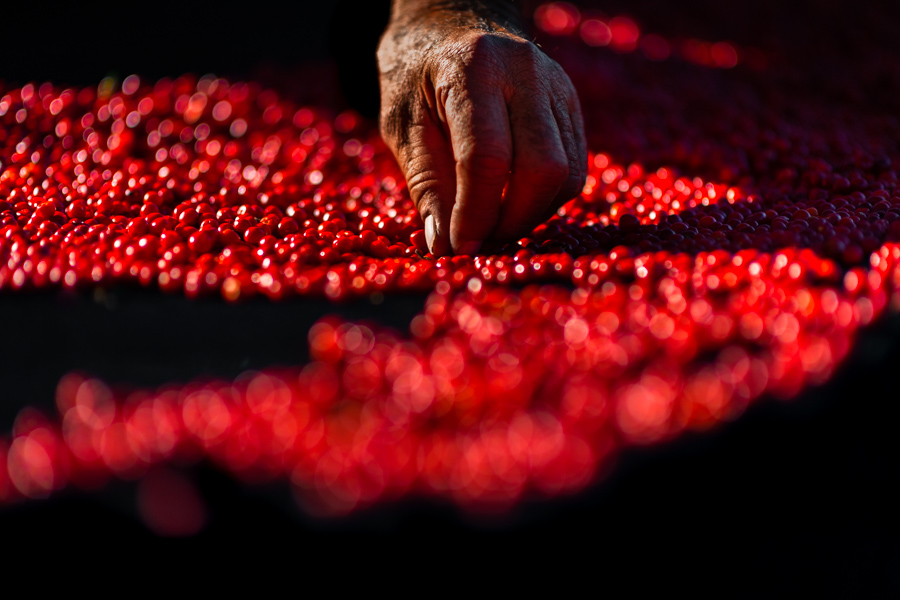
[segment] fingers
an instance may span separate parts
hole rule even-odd
[[[448,96],[446,110],[448,130],[455,159],[456,191],[449,225],[450,245],[456,254],[476,254],[484,241],[492,234],[499,219],[502,194],[508,180],[512,161],[512,140],[506,101],[499,89],[473,85]]]
[[[545,101],[538,101],[533,94],[523,94],[514,99],[511,117],[515,157],[512,177],[501,211],[500,222],[492,237],[499,241],[507,241],[525,235],[541,222],[552,216],[560,206],[577,195],[583,188],[587,170],[587,151],[579,102],[570,84],[559,91],[549,95]]]
[[[426,114],[424,107],[420,107],[413,124],[408,126],[405,141],[397,150],[398,161],[406,177],[410,195],[423,221],[427,244],[433,255],[442,256],[451,253],[449,230],[452,202],[456,191],[454,158],[440,125]]]
[[[562,142],[566,152],[568,171],[566,179],[544,213],[542,220],[546,220],[554,215],[560,207],[580,193],[584,186],[587,173],[587,148],[580,106],[577,96],[569,83],[571,91],[563,98],[559,98],[554,106],[554,114],[558,123]]]
[[[432,253],[437,256],[443,256],[451,253],[449,226],[451,222],[452,201],[456,190],[454,158],[441,130],[435,125],[430,123],[422,127],[422,143],[411,148],[411,156],[405,169],[410,194],[416,206],[425,226],[426,241]]]
[[[510,119],[514,149],[514,161],[508,188],[501,208],[499,222],[491,237],[500,242],[523,236],[541,222],[551,203],[569,177],[571,167],[565,144],[567,140],[563,136],[548,97],[526,92],[515,94],[511,100]]]

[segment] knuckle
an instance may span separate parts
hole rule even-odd
[[[554,103],[560,110],[564,110],[565,112],[570,113],[569,107],[570,103],[570,96],[565,90],[554,86],[551,92],[551,96]]]
[[[535,66],[541,61],[541,53],[534,44],[528,41],[494,33],[474,32],[455,45],[447,54],[447,58],[456,63],[458,71],[467,79],[478,79],[508,71],[510,66],[535,70]]]
[[[485,34],[478,37],[475,43],[476,46],[493,53],[498,53],[506,56],[511,55],[530,56],[536,47],[529,41],[505,35],[491,34]]]
[[[423,203],[431,202],[436,195],[440,185],[440,181],[435,171],[427,169],[422,169],[415,167],[405,169],[408,190],[410,195],[417,207],[421,207]]]
[[[548,72],[554,68],[555,62],[548,59],[546,55],[533,43],[527,40],[509,39],[505,48],[506,55],[512,58],[522,65],[527,65],[534,70],[542,70]]]
[[[490,42],[485,40],[484,35],[476,32],[469,32],[469,34],[457,40],[442,51],[440,55],[440,61],[445,62],[449,61],[455,64],[458,69],[465,69],[480,62]]]

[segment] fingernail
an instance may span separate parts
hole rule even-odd
[[[457,254],[461,255],[476,256],[482,246],[482,242],[476,241],[469,241],[471,242],[466,242],[461,245]]]
[[[433,244],[435,236],[435,229],[434,220],[435,220],[433,215],[428,215],[424,222],[424,231],[427,245],[430,251],[433,252]]]

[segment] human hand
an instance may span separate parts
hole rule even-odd
[[[422,11],[404,19],[395,16],[382,39],[378,53],[382,99],[381,126],[383,137],[394,153],[406,177],[410,194],[423,220],[427,243],[433,254],[476,254],[485,242],[505,242],[522,237],[582,190],[586,178],[587,154],[580,104],[571,82],[561,67],[521,34],[521,30],[489,15],[463,10]]]

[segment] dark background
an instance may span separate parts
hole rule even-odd
[[[296,67],[305,63],[338,63],[341,83],[354,106],[374,118],[378,108],[374,50],[388,18],[389,0],[303,0],[287,3],[262,1],[231,4],[194,0],[136,3],[103,0],[87,3],[66,2],[43,4],[20,2],[3,7],[5,26],[1,40],[0,79],[15,84],[47,80],[64,85],[95,85],[105,76],[121,79],[135,72],[150,81],[185,73],[214,74],[238,79],[251,77],[288,90],[302,85]]]
[[[341,587],[368,563],[382,568],[364,582],[408,585],[410,569],[433,576],[435,584],[489,571],[505,582],[527,583],[542,577],[561,584],[588,580],[590,591],[624,590],[635,596],[646,590],[705,589],[727,597],[767,597],[802,591],[820,596],[896,596],[900,591],[900,485],[900,415],[895,372],[900,360],[900,320],[893,318],[868,329],[833,381],[789,403],[764,398],[736,422],[659,447],[628,451],[602,483],[575,498],[527,502],[505,517],[471,516],[434,502],[413,501],[371,509],[344,519],[316,519],[296,509],[286,485],[244,487],[205,463],[185,469],[208,507],[210,520],[199,536],[178,544],[154,539],[137,516],[134,483],[114,483],[101,494],[67,490],[50,499],[0,510],[0,533],[15,557],[49,565],[74,559],[134,566],[134,573],[162,575],[172,567],[222,574],[266,561],[268,578],[282,582],[303,574],[298,593],[336,569],[343,577],[330,583]],[[64,373],[79,369],[115,383],[148,387],[208,375],[232,377],[245,370],[306,361],[306,332],[315,319],[332,312],[351,319],[374,319],[403,331],[423,297],[389,297],[379,305],[364,301],[337,306],[313,299],[276,304],[261,300],[235,306],[216,300],[190,301],[153,290],[115,289],[94,293],[0,294],[0,424],[6,432],[19,409],[33,405],[51,412],[55,385]],[[357,107],[373,115],[376,102],[372,53],[385,5],[347,0],[337,9],[329,2],[249,3],[235,7],[218,3],[178,2],[4,7],[5,32],[0,39],[0,79],[17,83],[49,80],[70,85],[95,85],[103,76],[139,73],[148,80],[190,72],[261,78],[291,88],[291,73],[304,61],[338,62],[345,93]],[[705,19],[735,26],[731,39],[798,29],[797,15],[815,4],[796,1],[776,12],[770,4],[629,2],[614,0],[601,4],[610,14],[629,7],[641,23],[664,33],[667,27],[703,34]],[[784,27],[762,26],[776,16]]]

